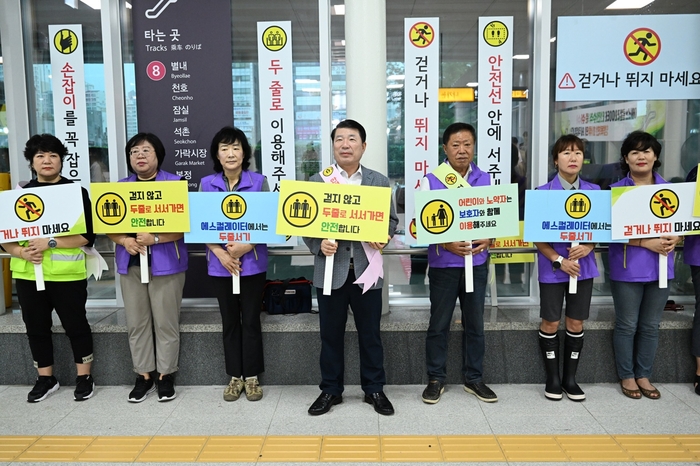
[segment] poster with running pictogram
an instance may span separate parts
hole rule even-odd
[[[556,76],[556,101],[651,100],[700,99],[700,42],[697,38],[697,32],[700,28],[700,15],[696,14],[680,15],[581,16],[559,17],[556,36],[557,57]]]

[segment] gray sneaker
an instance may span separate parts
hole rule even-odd
[[[225,388],[223,397],[225,401],[229,401],[230,402],[238,400],[244,388],[244,382],[240,379],[233,376],[227,387]]]
[[[259,384],[258,378],[250,378],[245,380],[245,387],[246,397],[248,401],[257,401],[263,398],[263,391]]]

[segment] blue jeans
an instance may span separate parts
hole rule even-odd
[[[614,302],[615,312],[615,325],[613,339],[615,357],[618,375],[621,379],[638,378],[650,378],[659,338],[659,325],[666,302],[670,292],[670,288],[659,288],[658,281],[650,282],[627,282],[611,280],[611,290]]]
[[[475,383],[481,381],[482,377],[485,346],[483,313],[488,271],[488,262],[473,268],[474,292],[466,294],[464,280],[464,268],[430,268],[428,273],[430,286],[431,315],[426,338],[426,363],[429,380],[445,381],[449,330],[457,298],[459,298],[462,317],[462,373],[466,383]]]

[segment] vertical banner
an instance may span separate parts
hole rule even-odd
[[[439,18],[404,18],[404,28],[405,78],[404,82],[405,112],[404,132],[405,136],[405,224],[407,232],[405,238],[406,244],[416,244],[415,200],[414,195],[423,177],[438,165],[439,137],[438,100],[439,84]]]
[[[257,22],[259,91],[261,129],[262,173],[267,177],[272,192],[279,192],[281,180],[296,180],[295,148],[294,101],[291,22],[286,20],[278,22]]]
[[[510,184],[511,163],[512,111],[512,84],[513,34],[512,17],[479,17],[478,79],[478,138],[477,143],[478,167],[490,175],[492,184]]]
[[[64,161],[62,176],[80,183],[84,188],[89,189],[90,180],[89,155],[83,50],[82,43],[82,25],[49,25],[50,49],[53,101],[54,108],[55,136],[63,142],[69,151]]]
[[[142,0],[132,2],[133,33],[138,125],[139,131],[155,133],[162,141],[167,155],[162,166],[164,170],[178,174],[188,181],[189,190],[197,191],[201,178],[212,173],[212,163],[208,158],[209,146],[213,137],[220,128],[233,124],[231,21],[230,0],[167,1]]]

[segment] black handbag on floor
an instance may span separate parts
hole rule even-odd
[[[268,280],[264,288],[263,297],[263,308],[269,315],[286,314],[312,313],[312,282],[303,277],[285,280]]]

